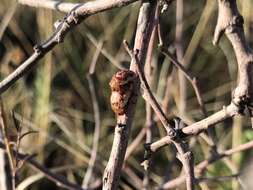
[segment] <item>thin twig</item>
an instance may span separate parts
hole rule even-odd
[[[238,179],[240,175],[241,174],[234,174],[232,175],[226,176],[210,177],[202,177],[197,179],[197,183],[207,183],[213,181],[221,182],[229,180]]]
[[[157,27],[159,16],[159,5],[156,6],[156,11],[153,19],[152,32],[149,43],[148,48],[146,59],[145,67],[145,72],[147,77],[147,81],[148,81],[150,86],[152,86],[154,77],[154,72],[152,72],[152,58],[155,42],[156,35],[157,31]],[[152,129],[154,125],[154,118],[153,111],[149,103],[146,102],[146,121],[145,125],[146,131],[146,139],[145,143],[148,144],[152,142]],[[150,183],[150,170],[152,162],[151,158],[147,158],[145,164],[146,162],[144,169],[143,188],[143,190],[149,189]],[[146,155],[148,154],[146,153],[145,153]]]
[[[193,190],[194,188],[194,183],[195,179],[194,174],[194,168],[193,155],[191,151],[189,151],[187,146],[178,138],[178,134],[175,130],[170,124],[159,104],[152,93],[152,92],[148,84],[143,71],[138,60],[137,53],[130,49],[129,46],[125,40],[124,44],[133,61],[136,65],[135,69],[140,79],[142,86],[144,90],[144,94],[143,96],[145,100],[149,103],[161,121],[169,136],[176,139],[171,141],[175,146],[178,152],[178,158],[181,162],[183,166],[186,176],[186,182],[187,190]]]
[[[227,0],[225,1],[221,0],[217,0],[219,5],[218,14],[219,12],[213,40],[213,45],[217,45],[222,35],[225,33],[227,38],[231,43],[233,47],[236,56],[238,67],[238,82],[237,86],[234,91],[233,96],[233,100],[237,105],[244,104],[248,109],[248,105],[250,107],[253,100],[253,76],[252,78],[253,68],[252,64],[253,62],[253,53],[246,40],[244,32],[243,23],[243,18],[240,14],[238,10],[236,0]],[[253,112],[251,108],[249,110],[251,119],[253,122]]]
[[[190,136],[197,135],[202,132],[206,130],[210,127],[215,127],[215,125],[227,119],[235,116],[236,115],[240,114],[240,108],[236,105],[233,103],[230,104],[230,105],[226,107],[224,105],[223,109],[204,119],[194,123],[188,126],[181,129],[182,135],[182,137],[186,137],[185,138]],[[155,142],[154,147],[154,151],[158,150],[161,147],[165,146],[165,142],[167,142],[169,145],[172,141],[172,140],[170,136],[166,136],[162,138],[159,141]]]
[[[109,160],[105,169],[103,177],[103,190],[116,190],[119,184],[119,180],[121,169],[123,164],[127,146],[129,135],[130,130],[132,123],[139,91],[139,81],[136,81],[135,88],[135,93],[129,101],[127,108],[126,114],[117,116],[117,124],[115,128],[114,137],[112,148]],[[134,48],[139,50],[138,56],[141,63],[144,68],[144,66],[147,50],[147,46],[148,46],[151,34],[151,28],[156,6],[157,2],[155,1],[143,1],[140,9],[138,21],[138,25],[135,38],[135,44]],[[130,70],[135,71],[135,67],[134,60],[131,59]]]
[[[34,174],[32,174],[19,183],[16,189],[18,190],[22,190],[30,188],[28,187],[30,186],[36,182],[44,178],[46,176],[43,173],[39,172]],[[73,165],[71,164],[67,164],[69,165],[64,165],[57,167],[50,168],[50,171],[56,173],[64,172],[70,170],[79,169],[83,167],[83,165],[81,164],[77,164]]]
[[[43,43],[34,47],[34,53],[23,63],[13,72],[0,82],[0,95],[4,92],[16,82],[20,78],[31,70],[41,58],[45,56],[45,54],[52,50],[54,47],[63,41],[67,33],[68,33],[72,30],[79,24],[88,17],[97,13],[105,11],[114,8],[118,7],[122,7],[134,2],[138,0],[111,0],[109,1],[99,0],[88,2],[88,3],[81,4],[75,7],[65,16],[63,20],[59,21],[56,25],[56,29],[49,39]]]
[[[218,154],[214,157],[209,158],[201,162],[195,166],[195,170],[201,173],[204,170],[211,164],[218,161],[223,158],[228,157],[236,153],[248,150],[249,149],[253,148],[253,141],[250,141],[250,142],[240,145],[236,147],[222,152]],[[185,175],[182,175],[178,177],[170,181],[169,181],[162,186],[162,189],[173,189],[180,185],[184,182],[185,178]]]
[[[145,90],[143,96],[143,97],[151,106],[152,107],[162,123],[168,134],[175,132],[170,124],[163,111],[159,104],[155,98],[149,86],[144,73],[140,67],[140,64],[137,57],[137,52],[134,52],[130,49],[128,44],[127,41],[124,41],[124,43],[125,47],[132,59],[136,65],[135,67],[141,82],[142,86]]]
[[[3,105],[3,102],[1,98],[0,99],[0,121],[1,129],[3,137],[7,155],[10,167],[11,177],[12,190],[15,190],[15,187],[16,167],[15,159],[11,147],[9,140],[7,129],[7,123]]]
[[[163,54],[168,57],[175,66],[180,70],[181,70],[182,74],[188,79],[191,84],[193,88],[199,104],[201,110],[204,117],[207,117],[207,112],[200,89],[198,84],[198,80],[185,68],[183,64],[182,64],[169,52],[167,48],[163,47],[160,48]],[[214,130],[210,128],[207,129],[208,135],[208,141],[213,150],[212,152],[216,153],[216,147],[214,139]]]
[[[10,21],[14,15],[15,12],[17,7],[17,3],[15,1],[6,12],[6,13],[2,19],[1,18],[0,29],[0,40],[2,40],[2,38],[7,27]]]
[[[166,48],[162,47],[161,46],[161,50],[164,55],[168,57],[175,66],[180,70],[189,81],[191,84],[194,90],[199,104],[202,112],[204,116],[207,116],[207,113],[202,96],[198,85],[198,81],[197,81],[196,77],[192,76],[192,74],[174,57]]]
[[[68,13],[70,11],[75,7],[80,5],[82,3],[77,3],[63,2],[59,0],[46,0],[40,1],[42,0],[18,0],[18,3],[32,7],[39,8],[43,8],[55,10],[62,12]],[[88,2],[91,3],[93,2]]]
[[[85,190],[80,187],[80,186],[68,181],[65,177],[58,175],[57,175],[53,173],[48,169],[44,167],[34,160],[33,157],[31,157],[27,155],[19,153],[17,155],[19,160],[24,161],[24,160],[33,168],[37,171],[38,171],[44,174],[46,178],[52,181],[57,185],[60,187],[70,190]],[[6,150],[6,146],[2,143],[0,141],[0,148]]]

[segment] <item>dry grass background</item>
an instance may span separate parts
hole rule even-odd
[[[139,2],[124,8],[113,10],[90,17],[66,37],[65,42],[46,55],[40,62],[39,66],[19,81],[2,96],[8,118],[8,128],[10,134],[15,135],[15,128],[10,112],[14,111],[22,127],[23,131],[34,130],[39,133],[27,135],[22,141],[21,150],[25,153],[37,153],[37,158],[44,166],[57,170],[71,181],[81,183],[88,166],[94,133],[94,116],[91,97],[86,76],[97,48],[102,46],[102,50],[99,55],[95,72],[95,87],[98,98],[101,120],[97,161],[92,176],[93,182],[101,178],[106,163],[108,159],[113,138],[114,115],[110,108],[109,99],[110,93],[108,85],[112,75],[121,67],[128,67],[129,58],[122,45],[123,38],[133,43],[136,26]],[[235,62],[235,57],[229,42],[224,37],[217,48],[212,45],[212,36],[216,22],[217,10],[216,0],[193,0],[189,2],[184,0],[184,23],[182,44],[186,59],[189,63],[188,67],[194,75],[198,77],[206,106],[209,114],[213,113],[230,102],[231,92],[236,81],[237,70]],[[27,58],[32,52],[35,44],[48,38],[53,30],[53,23],[64,15],[62,13],[19,5],[10,0],[1,0],[0,5],[0,70],[2,79],[11,72]],[[248,120],[242,117],[237,117],[221,123],[220,127],[216,127],[216,142],[218,147],[223,150],[253,139],[253,133]],[[180,109],[181,101],[177,76],[173,76],[173,82],[169,85],[168,114],[170,118],[178,115],[188,122],[196,121],[203,118],[191,85],[187,82],[187,91],[186,108],[182,113]],[[180,166],[170,146],[158,152],[153,159],[153,166],[151,170],[152,185],[156,186],[180,174]],[[143,168],[139,165],[143,161],[145,137],[132,153],[126,162],[121,184],[121,189],[139,189],[143,176]],[[172,67],[170,62],[166,59],[155,48],[152,63],[154,76],[153,91],[161,102],[165,99],[167,78],[172,77]],[[232,156],[231,160],[225,159],[216,163],[208,168],[207,176],[222,176],[240,172],[251,164],[250,159],[252,150]],[[21,190],[28,185],[30,190],[43,189],[61,189],[45,179],[41,174],[35,172],[25,165],[18,175],[20,184],[17,189]],[[172,48],[175,43],[175,2],[167,10],[162,16],[161,21],[162,33]],[[241,0],[238,1],[241,13],[245,19],[245,30],[247,39],[252,46],[253,39],[253,0]],[[129,145],[145,126],[145,101],[139,99]],[[191,140],[194,146],[195,162],[198,163],[208,156],[209,152],[208,147],[200,137]],[[236,179],[222,182],[212,182],[202,185],[202,189],[240,189]],[[165,133],[156,126],[153,131],[153,140],[159,139]]]

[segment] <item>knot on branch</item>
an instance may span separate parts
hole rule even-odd
[[[172,128],[168,128],[167,131],[167,135],[173,140],[179,139],[178,138],[178,130]]]
[[[69,13],[68,18],[71,22],[74,22],[74,24],[79,24],[79,20],[81,19],[78,19],[78,15],[75,10],[73,10]]]
[[[54,38],[57,43],[59,43],[63,42],[65,35],[70,28],[74,26],[79,24],[81,22],[82,18],[81,16],[76,13],[76,8],[75,8],[67,14],[63,19],[64,20],[58,20],[55,24],[56,29]]]
[[[147,171],[150,166],[150,160],[152,156],[152,152],[150,147],[151,145],[151,143],[148,143],[144,144],[145,153],[144,154],[144,159],[142,163],[141,162],[141,166],[143,166],[145,171]]]
[[[182,130],[183,128],[187,126],[183,121],[181,118],[177,117],[173,118],[170,122],[169,120],[169,123],[171,127],[167,129],[167,134],[171,139],[175,141],[180,140],[185,137],[185,135]]]
[[[214,34],[213,43],[215,45],[217,45],[220,39],[224,32],[228,33],[232,33],[236,31],[237,30],[243,30],[243,25],[244,21],[243,18],[238,11],[236,4],[236,1],[232,0],[220,0],[218,1],[219,5],[219,9],[218,12],[219,12],[216,26]]]
[[[194,159],[192,151],[188,151],[182,154],[179,154],[178,152],[177,157],[183,164],[183,162],[188,161],[188,163],[192,163]]]
[[[35,45],[33,48],[35,53],[39,55],[42,54],[43,54],[43,49],[41,45]]]
[[[226,33],[231,33],[235,32],[235,30],[239,28],[240,29],[244,28],[243,27],[243,25],[244,21],[242,16],[240,15],[236,15],[235,17],[234,15],[226,28]]]
[[[249,111],[249,109],[252,109],[251,100],[249,93],[245,89],[243,90],[239,87],[237,87],[234,92],[233,99],[232,98],[232,103],[233,103],[237,106],[239,110],[238,112],[241,114],[249,114],[251,115]]]

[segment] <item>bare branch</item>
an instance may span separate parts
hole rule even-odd
[[[226,107],[224,105],[223,109],[204,119],[194,123],[182,129],[182,137],[188,137],[193,135],[197,135],[202,132],[206,130],[210,127],[215,127],[216,124],[221,122],[228,118],[230,118],[240,113],[240,108],[236,105],[233,103],[230,104],[230,105]],[[172,141],[172,140],[170,136],[166,136],[164,137],[150,145],[150,147],[152,151],[156,151],[160,148],[166,145],[164,144],[166,143],[170,144]]]
[[[253,56],[252,51],[246,41],[243,26],[243,18],[240,14],[237,7],[236,0],[218,0],[219,9],[219,13],[216,27],[214,35],[213,44],[217,44],[222,34],[225,33],[227,37],[230,41],[234,49],[236,55],[238,66],[238,73],[239,79],[238,84],[234,92],[233,97],[233,101],[238,105],[242,103],[247,104],[253,100],[253,92],[252,81],[253,83],[252,74],[252,70]]]
[[[134,92],[135,90],[135,95],[133,95],[129,101],[126,113],[122,115],[117,116],[117,124],[115,128],[114,139],[111,152],[110,157],[104,172],[103,179],[103,190],[112,190],[117,189],[119,181],[120,174],[126,151],[130,129],[132,124],[135,109],[138,95],[139,91],[139,83],[137,80],[135,86]],[[142,65],[144,66],[147,51],[147,47],[149,43],[150,38],[152,29],[154,15],[157,2],[155,1],[143,1],[139,14],[138,23],[135,40],[135,45],[134,49],[139,49],[139,59]],[[133,59],[130,66],[130,70],[135,71],[135,65]]]
[[[81,23],[85,19],[90,16],[100,12],[108,10],[113,8],[125,6],[138,0],[112,0],[108,1],[100,0],[89,2],[90,3],[81,4],[75,7],[65,16],[63,20],[59,21],[56,26],[56,29],[50,38],[43,43],[34,47],[34,53],[23,63],[12,73],[5,78],[5,79],[0,82],[0,95],[4,92],[16,82],[20,78],[32,69],[36,65],[37,61],[41,59],[47,53],[52,50],[55,46],[63,41],[67,33],[74,29],[74,27]]]
[[[173,128],[175,127],[171,126],[167,119],[165,114],[161,108],[159,104],[152,93],[152,92],[145,77],[145,75],[138,60],[137,53],[136,51],[134,52],[130,49],[126,41],[124,41],[125,46],[131,57],[133,61],[136,65],[135,69],[140,79],[142,86],[144,90],[144,94],[143,96],[145,100],[149,103],[161,121],[168,134],[173,140],[171,141],[175,146],[178,152],[178,158],[181,162],[182,164],[187,177],[186,178],[186,182],[187,190],[193,190],[194,188],[194,183],[195,179],[194,174],[194,165],[193,156],[192,152],[188,150],[188,148],[179,137],[177,131]],[[147,160],[143,162],[144,167],[146,164]]]
[[[201,162],[196,166],[195,165],[195,170],[199,172],[203,171],[204,170],[211,164],[224,158],[232,155],[239,152],[245,151],[249,149],[253,148],[253,141],[250,141],[250,142],[240,145],[236,147],[222,152],[218,154],[214,157],[212,157]],[[185,177],[186,176],[182,175],[178,177],[170,181],[169,181],[162,186],[162,189],[170,189],[175,188],[180,185],[184,182]]]
[[[52,181],[57,185],[60,187],[70,190],[85,190],[78,185],[74,184],[70,182],[65,178],[62,176],[57,175],[53,173],[48,169],[42,166],[37,162],[30,156],[23,154],[17,153],[16,155],[20,161],[26,161],[31,167],[40,172],[44,174],[46,178]],[[0,143],[0,148],[6,150],[6,146],[1,142]]]
[[[6,152],[8,159],[10,167],[11,177],[12,190],[15,190],[15,186],[16,168],[16,164],[13,152],[12,148],[11,150],[11,145],[9,139],[7,129],[7,123],[6,116],[4,111],[4,107],[2,99],[0,97],[0,121],[1,133],[3,136],[4,144],[6,148]]]
[[[75,7],[79,6],[82,3],[77,3],[63,2],[59,0],[45,0],[41,1],[39,0],[18,0],[18,3],[32,7],[39,8],[43,8],[55,10],[62,12],[68,13],[70,11]],[[88,2],[91,3],[93,2]]]
[[[196,77],[192,76],[193,75],[189,72],[187,70],[183,65],[183,64],[180,63],[166,48],[162,47],[161,48],[162,53],[168,57],[172,62],[183,74],[189,81],[191,83],[194,90],[199,104],[202,112],[204,116],[207,116],[207,112],[205,107],[203,99],[201,95],[201,94]]]
[[[221,182],[229,180],[238,179],[240,175],[241,174],[235,174],[227,176],[209,177],[202,177],[197,179],[198,183],[207,183],[211,181],[214,181]]]

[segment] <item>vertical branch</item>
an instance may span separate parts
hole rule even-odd
[[[238,67],[238,81],[237,86],[233,94],[233,102],[238,105],[242,105],[246,108],[250,107],[253,100],[253,76],[252,78],[253,70],[252,64],[253,62],[253,54],[251,49],[246,41],[243,25],[243,18],[240,14],[237,7],[236,0],[218,0],[219,9],[218,14],[217,24],[215,30],[213,41],[214,45],[218,44],[220,38],[224,32],[232,45],[236,56]],[[250,111],[251,120],[252,122],[252,110],[248,110]]]
[[[126,112],[122,115],[117,116],[117,124],[115,127],[114,138],[111,152],[110,157],[104,172],[103,179],[103,190],[114,190],[118,188],[121,170],[123,163],[126,151],[129,135],[130,130],[132,123],[135,109],[139,90],[139,85],[137,80],[134,88],[135,94],[130,98],[128,106]],[[152,29],[151,31],[152,22],[155,12],[157,1],[151,1],[145,0],[142,4],[140,9],[135,40],[135,49],[139,50],[138,56],[143,67],[145,60],[150,37]],[[133,59],[130,66],[130,70],[135,71],[135,65]]]
[[[172,126],[169,122],[165,114],[152,93],[145,76],[144,72],[143,72],[139,61],[137,55],[137,51],[131,51],[126,41],[125,44],[126,48],[135,64],[136,64],[136,71],[140,79],[144,92],[143,98],[150,104],[157,115],[158,117],[161,121],[168,134],[168,136],[170,136],[172,140],[171,141],[175,146],[178,152],[178,158],[181,162],[183,166],[185,172],[186,178],[186,182],[187,190],[194,190],[195,177],[194,174],[194,164],[193,155],[186,145],[180,138],[177,130],[176,124],[178,127],[179,123],[175,124],[175,126]],[[149,151],[149,147],[145,148]]]
[[[8,182],[7,179],[8,179],[7,175],[7,171],[5,169],[6,165],[7,165],[5,157],[5,151],[1,149],[0,150],[0,189],[3,190],[8,190],[9,188]],[[0,130],[0,142],[4,142],[4,140],[2,130]]]
[[[182,61],[184,61],[183,58],[183,48],[182,44],[183,28],[183,18],[184,8],[184,4],[183,0],[177,0],[176,3],[176,20],[175,39],[176,55],[178,60],[184,64]],[[179,110],[181,114],[185,114],[186,104],[187,93],[186,88],[186,80],[183,74],[180,70],[178,70],[179,84],[180,97],[180,101]]]
[[[140,9],[139,15],[137,23],[137,29],[136,33],[134,46],[134,50],[139,50],[138,57],[139,61],[143,68],[146,57],[147,50],[152,31],[153,20],[155,13],[156,6],[157,2],[155,1],[144,0]],[[135,65],[133,60],[131,61],[130,70],[136,71],[135,70]]]
[[[187,145],[181,142],[174,142],[174,144],[176,147],[178,152],[177,157],[181,162],[182,163],[185,174],[186,180],[186,186],[187,190],[194,190],[195,177],[194,170],[194,159],[193,154],[192,152],[188,150]]]
[[[153,77],[154,73],[152,71],[152,58],[155,41],[157,31],[157,27],[159,16],[159,5],[157,5],[155,15],[153,18],[152,32],[151,37],[149,43],[146,60],[145,67],[145,72],[150,86],[152,86],[154,75]],[[153,117],[153,112],[151,106],[146,101],[146,124],[145,124],[147,129],[146,132],[146,144],[148,144],[152,142],[152,135]],[[145,171],[144,175],[143,184],[144,189],[148,189],[149,185],[149,181],[151,158],[147,158],[148,160],[147,159],[148,164],[146,166],[148,167],[144,167]]]
[[[10,142],[9,142],[6,122],[6,118],[5,116],[3,104],[2,99],[0,99],[0,124],[3,137],[4,143],[6,148],[6,152],[8,159],[10,167],[11,177],[11,186],[12,190],[15,190],[15,176],[16,170],[15,165],[15,161],[13,153],[11,149]]]

